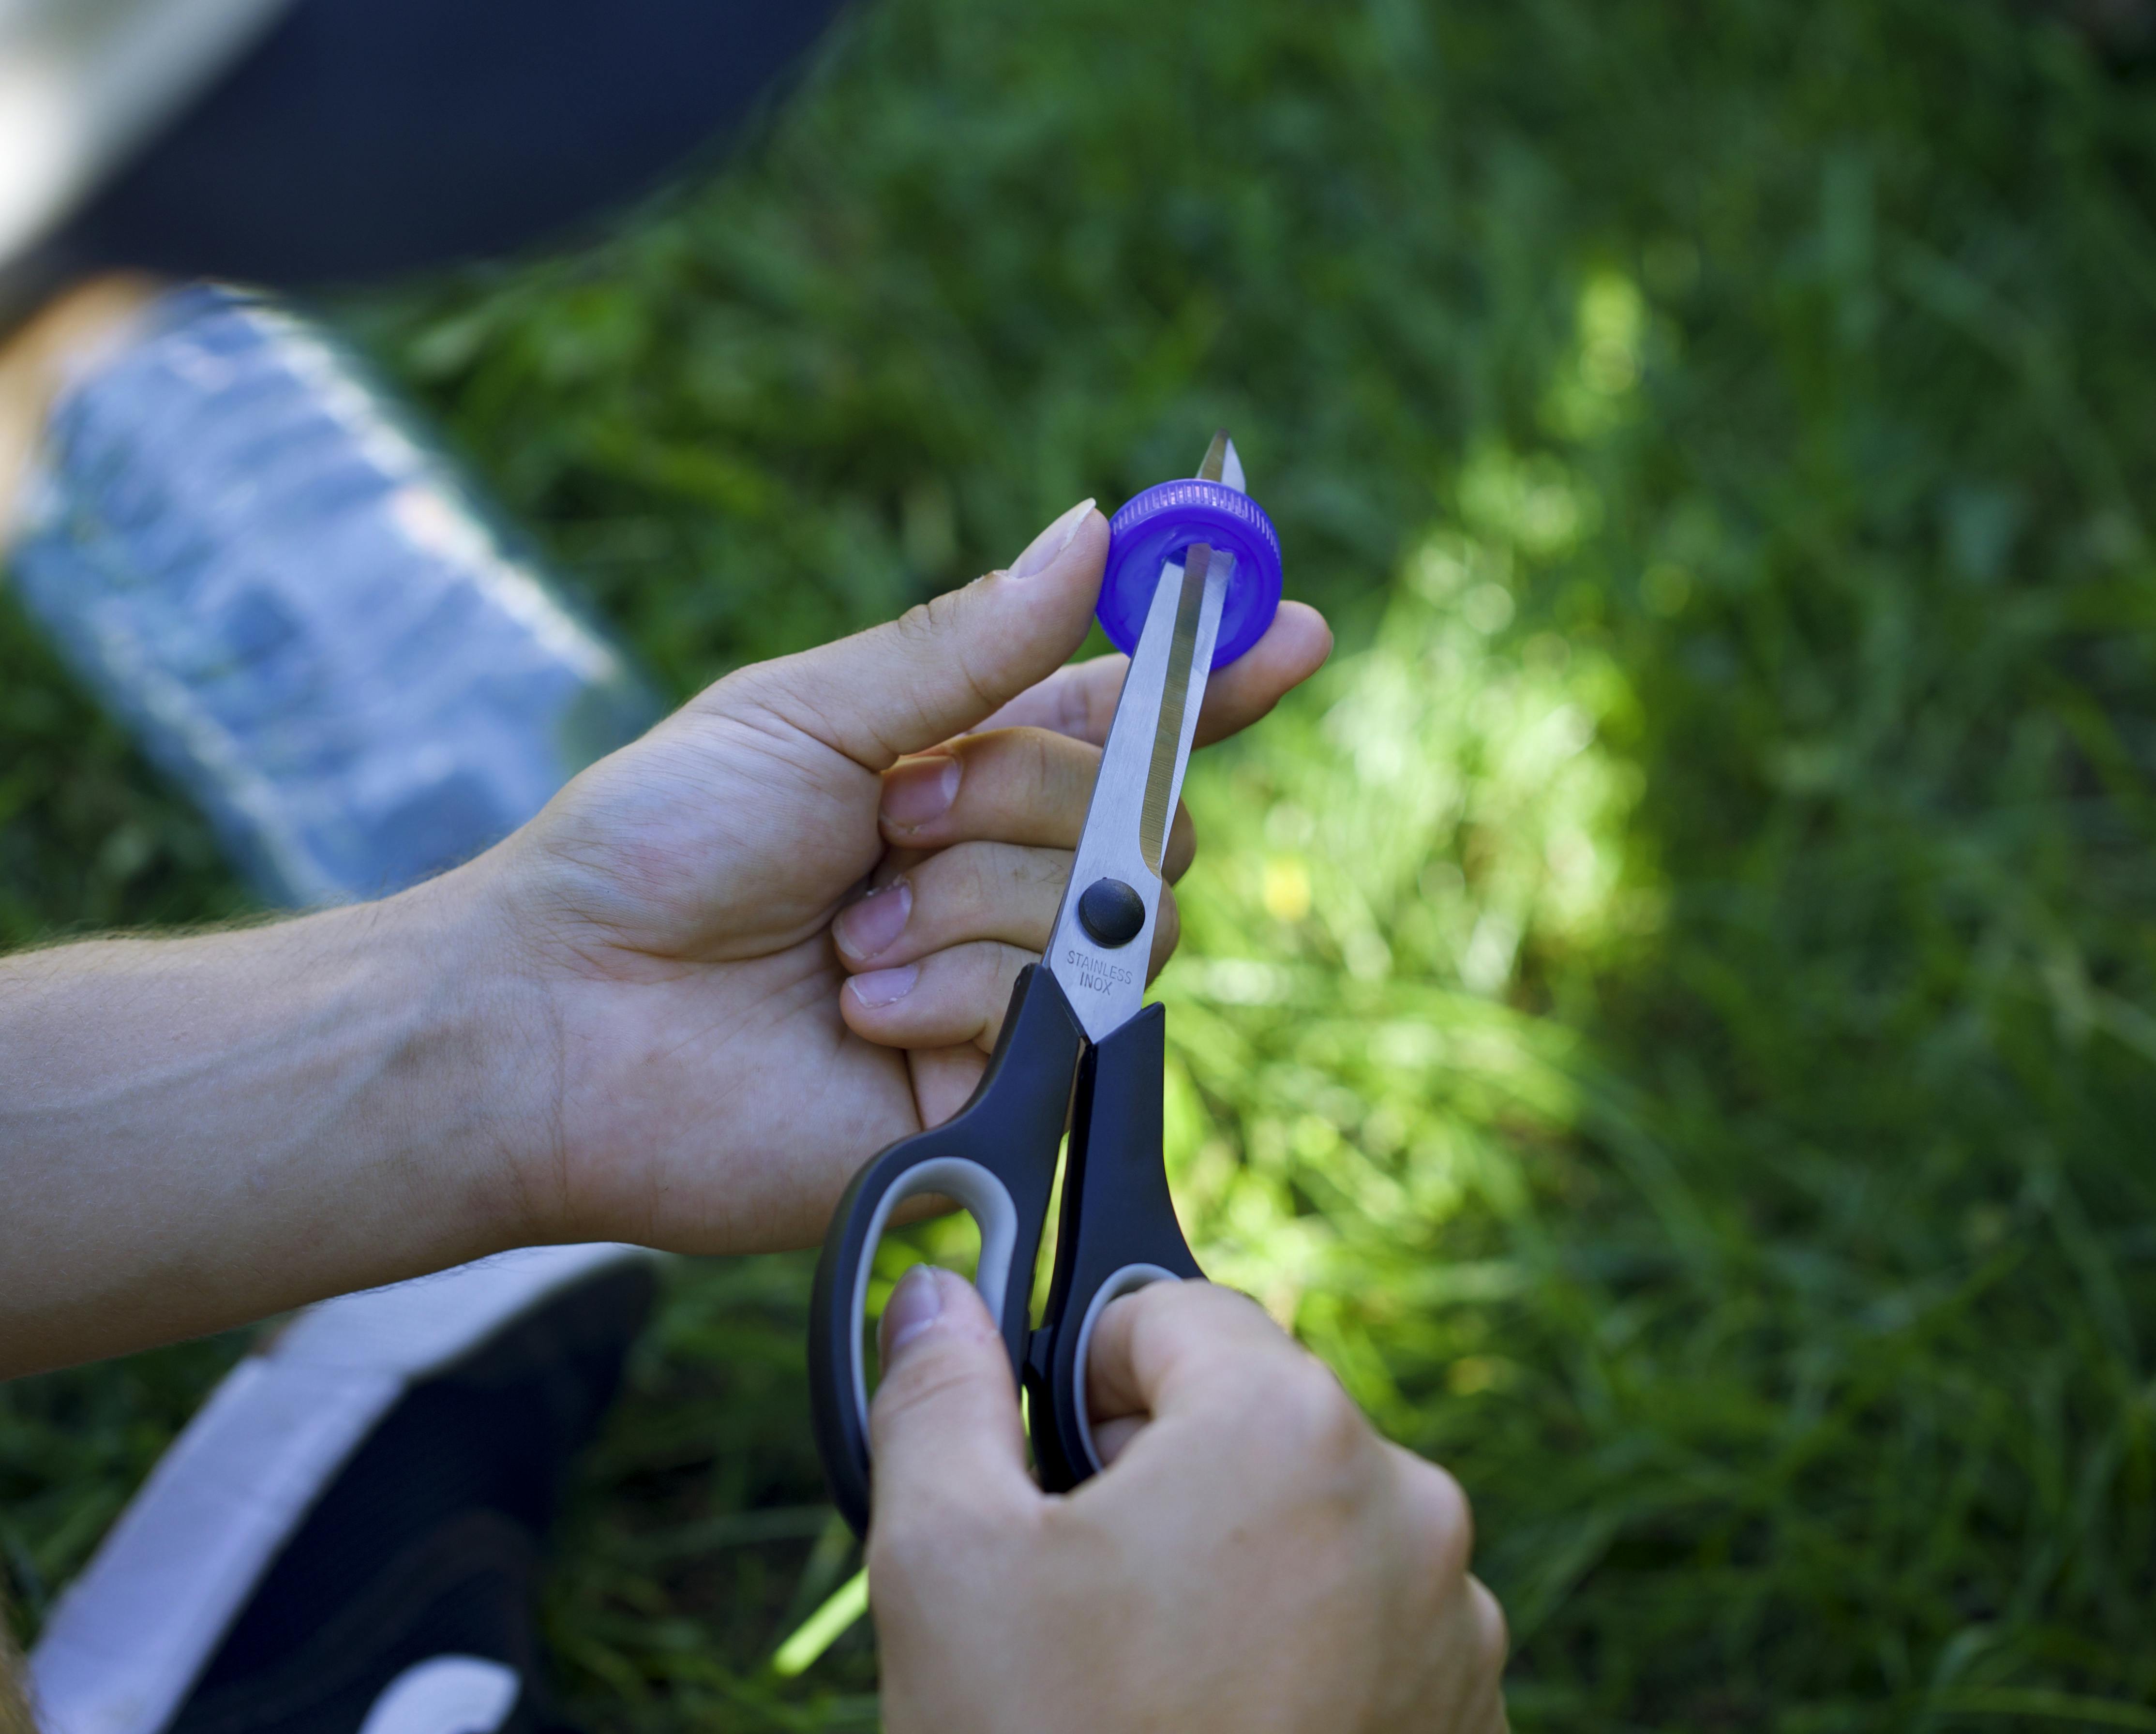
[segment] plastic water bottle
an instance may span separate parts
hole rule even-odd
[[[289,906],[351,900],[393,891],[475,854],[526,819],[578,769],[648,727],[660,707],[623,654],[501,528],[447,459],[418,437],[354,356],[275,304],[227,288],[194,285],[162,298],[130,341],[66,390],[52,410],[11,566],[22,599],[81,680],[131,727],[146,756],[193,796],[259,895]]]

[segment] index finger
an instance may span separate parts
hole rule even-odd
[[[1330,628],[1317,610],[1299,602],[1284,602],[1266,632],[1250,649],[1209,678],[1194,742],[1202,746],[1239,731],[1264,716],[1286,692],[1316,672],[1329,654],[1332,642]],[[1045,729],[1100,744],[1104,744],[1128,666],[1128,657],[1114,654],[1065,665],[1007,703],[972,732],[1024,726]]]

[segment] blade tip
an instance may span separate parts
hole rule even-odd
[[[1223,429],[1220,435],[1224,446],[1220,477],[1225,484],[1240,492],[1247,491],[1244,469],[1233,439]]]

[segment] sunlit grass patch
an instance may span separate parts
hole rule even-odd
[[[1199,762],[1187,793],[1205,846],[1185,898],[1185,949],[1164,980],[1174,1061],[1168,1130],[1180,1199],[1207,1267],[1321,1341],[1368,1402],[1397,1407],[1379,1340],[1409,1322],[1425,1340],[1437,1319],[1458,1311],[1463,1356],[1476,1341],[1471,1303],[1517,1289],[1524,1280],[1456,1229],[1463,1209],[1504,1220],[1522,1208],[1531,1152],[1553,1152],[1579,1123],[1575,1034],[1541,1016],[1573,977],[1655,923],[1657,893],[1628,866],[1627,829],[1640,772],[1599,738],[1604,716],[1630,701],[1621,674],[1604,656],[1553,634],[1512,632],[1512,549],[1443,527],[1414,546],[1371,642],[1344,654],[1271,717],[1250,746]],[[1548,477],[1515,489],[1479,484],[1508,498],[1566,486]],[[1460,1378],[1486,1389],[1499,1376],[1486,1361]]]

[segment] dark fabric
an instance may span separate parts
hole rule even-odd
[[[762,96],[793,69],[841,7],[837,0],[301,0],[270,33],[71,223],[54,249],[73,268],[129,266],[290,286],[346,281],[516,249],[650,187],[695,152],[736,135]]]
[[[359,1734],[369,1711],[391,1681],[415,1665],[447,1655],[475,1656],[506,1665],[527,1683],[539,1680],[544,1669],[534,1619],[541,1561],[527,1531],[497,1514],[477,1510],[411,1543],[346,1602],[331,1606],[323,1624],[271,1662],[247,1673],[224,1673],[192,1694],[165,1734]],[[536,1734],[548,1721],[539,1691],[527,1685],[499,1734]]]
[[[537,1685],[544,1672],[535,1618],[543,1545],[573,1456],[598,1428],[619,1383],[624,1356],[654,1300],[654,1274],[643,1262],[611,1269],[578,1285],[489,1341],[461,1363],[414,1388],[359,1448],[275,1560],[166,1734],[356,1734],[378,1693],[408,1666],[439,1654],[470,1654],[507,1664],[528,1684],[505,1734],[534,1734],[551,1725]]]

